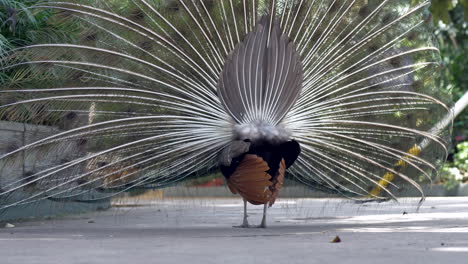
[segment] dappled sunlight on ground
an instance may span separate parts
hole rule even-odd
[[[231,227],[240,223],[242,218],[242,199],[218,199],[207,198],[181,199],[173,198],[150,200],[140,199],[138,203],[131,199],[121,199],[118,203],[119,207],[108,211],[41,221],[17,223],[14,229],[0,229],[0,245],[1,263],[81,263],[139,263],[156,258],[155,263],[244,263],[248,262],[263,263],[354,263],[368,263],[372,259],[380,261],[374,263],[465,263],[468,250],[468,198],[430,198],[418,209],[417,200],[412,199],[399,203],[370,203],[362,204],[340,199],[280,199],[268,212],[268,229],[239,229]],[[257,224],[261,221],[262,206],[248,206],[250,224]],[[341,243],[330,243],[337,235],[341,238]]]

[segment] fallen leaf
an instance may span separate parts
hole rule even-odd
[[[330,242],[333,243],[340,243],[341,242],[341,238],[338,236],[337,236]]]

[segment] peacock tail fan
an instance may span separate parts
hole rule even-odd
[[[0,118],[7,127],[18,127],[18,138],[1,143],[0,210],[45,199],[70,200],[92,191],[104,193],[99,198],[108,197],[136,188],[159,188],[218,170],[218,156],[232,141],[239,126],[257,126],[286,134],[301,145],[301,155],[287,173],[290,179],[309,187],[350,197],[397,198],[408,185],[425,197],[421,185],[432,182],[446,157],[450,129],[437,124],[450,115],[450,99],[445,90],[436,86],[439,65],[439,53],[431,33],[430,2],[422,0],[401,1],[389,0],[248,0],[128,0],[124,1],[65,0],[41,2],[31,10],[51,13],[50,22],[74,28],[76,36],[66,36],[63,43],[46,41],[6,52],[1,57],[1,71],[19,76],[15,83],[3,83],[0,93]],[[15,200],[9,199],[19,192],[26,194]]]

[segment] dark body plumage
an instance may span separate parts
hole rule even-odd
[[[247,201],[253,204],[268,204],[271,206],[274,202],[278,194],[283,182],[285,170],[291,166],[300,154],[300,146],[296,141],[292,140],[279,144],[273,144],[266,142],[252,144],[247,152],[233,158],[229,166],[220,165],[221,171],[226,178],[230,189],[234,193],[238,193]]]

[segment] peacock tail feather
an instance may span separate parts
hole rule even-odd
[[[438,122],[450,114],[450,99],[446,92],[435,85],[439,66],[439,53],[433,41],[428,0],[397,1],[393,0],[133,0],[119,1],[75,0],[40,2],[34,9],[53,12],[53,22],[76,26],[80,36],[73,41],[40,43],[13,50],[2,55],[0,70],[6,72],[20,72],[28,81],[2,87],[0,91],[0,119],[22,127],[28,136],[16,143],[6,142],[0,157],[0,200],[8,201],[8,197],[19,191],[29,193],[19,200],[3,203],[0,209],[35,202],[42,199],[72,199],[92,190],[104,192],[110,196],[139,187],[159,188],[218,169],[218,155],[232,141],[238,126],[283,133],[300,143],[302,152],[295,164],[288,171],[290,178],[312,188],[338,193],[348,197],[395,198],[406,184],[424,194],[421,184],[432,182],[446,157],[450,129],[434,129]],[[21,175],[14,176],[22,165]]]

